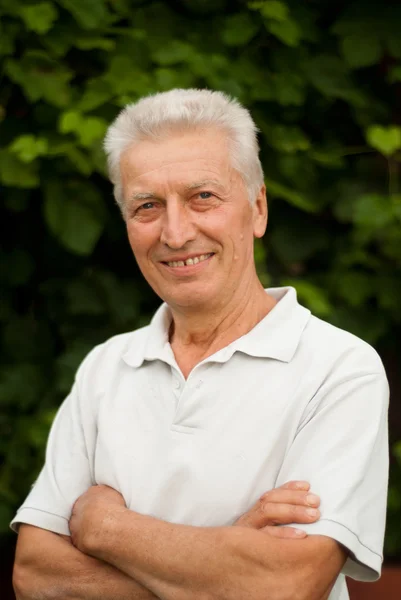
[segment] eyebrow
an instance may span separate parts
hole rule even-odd
[[[131,195],[129,199],[131,202],[148,199],[152,199],[156,198],[156,194],[152,192],[139,192]]]
[[[219,182],[219,181],[211,179],[208,179],[204,180],[192,183],[184,187],[185,191],[189,191],[203,187],[205,187],[209,185],[216,186],[221,189],[223,189],[223,187]]]
[[[205,187],[209,185],[217,186],[218,188],[223,189],[223,187],[217,180],[209,179],[195,182],[189,184],[184,187],[184,191],[186,192],[201,188],[201,187]],[[148,191],[150,192],[138,192],[131,195],[129,200],[132,202],[150,199],[154,199],[158,196],[154,192]]]

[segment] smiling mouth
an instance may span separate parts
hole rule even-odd
[[[165,262],[163,263],[167,265],[170,267],[181,267],[195,265],[206,260],[210,258],[215,253],[207,253],[209,254],[204,254],[190,258],[184,261],[180,260],[181,261],[173,261]]]

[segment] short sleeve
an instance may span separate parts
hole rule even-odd
[[[326,381],[311,402],[307,416],[302,421],[286,456],[278,477],[277,487],[288,481],[297,479],[309,481],[313,492],[321,497],[321,518],[317,523],[296,526],[311,534],[323,535],[335,539],[349,550],[350,554],[343,569],[343,574],[362,581],[374,581],[380,576],[385,525],[389,463],[387,413],[389,392],[387,380],[383,368],[377,373],[347,377],[337,381]]]
[[[95,423],[92,408],[81,388],[81,383],[85,376],[85,368],[88,358],[92,358],[95,351],[91,352],[80,368],[70,394],[64,401],[58,411],[51,427],[47,442],[45,463],[38,477],[26,499],[9,526],[18,533],[19,523],[26,523],[61,534],[70,535],[68,523],[73,505],[80,495],[86,491],[94,483],[93,476],[93,459],[95,432]]]

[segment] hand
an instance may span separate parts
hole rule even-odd
[[[320,503],[320,498],[309,492],[310,484],[304,481],[292,481],[263,494],[253,507],[243,515],[235,522],[233,526],[243,526],[258,529],[276,537],[283,538],[301,539],[307,537],[305,531],[292,527],[277,527],[277,525],[287,525],[293,523],[312,523],[319,519],[321,513],[317,509]],[[316,511],[315,514],[310,514],[311,509]]]
[[[94,537],[102,524],[118,510],[126,510],[125,502],[122,495],[114,489],[106,485],[94,485],[78,498],[74,504],[69,522],[69,526],[71,535],[71,540],[74,546],[84,553],[89,554]]]

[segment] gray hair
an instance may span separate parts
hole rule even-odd
[[[258,155],[257,128],[249,112],[238,101],[219,91],[211,91],[203,89],[174,89],[169,91],[151,95],[125,107],[110,126],[105,137],[104,146],[107,156],[109,175],[114,187],[114,196],[124,216],[124,202],[120,171],[120,159],[122,154],[129,146],[146,139],[158,140],[175,131],[189,131],[202,127],[218,127],[228,135],[232,166],[241,176],[247,189],[250,202],[254,202],[264,182],[263,170]]]

